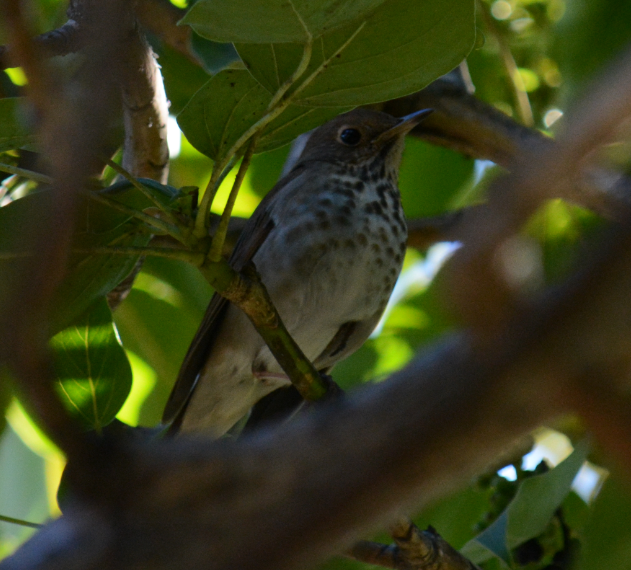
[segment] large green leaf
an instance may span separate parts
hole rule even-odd
[[[198,33],[206,38],[220,42],[244,42],[257,43],[280,42],[306,42],[309,36],[316,37],[345,24],[365,17],[385,0],[259,0],[255,2],[248,0],[198,0],[180,23],[188,24]]]
[[[159,62],[164,80],[164,85],[170,105],[169,109],[170,113],[175,115],[179,113],[194,94],[209,78],[208,73],[198,65],[167,45],[162,45],[159,49]]]
[[[332,59],[311,84],[297,96],[296,103],[317,106],[357,106],[395,98],[419,90],[435,79],[451,70],[464,59],[472,47],[475,39],[474,6],[472,0],[387,0],[363,22],[354,22],[316,39],[310,64],[303,77],[308,77],[328,60]],[[273,93],[295,71],[302,56],[302,44],[271,43],[264,46],[238,42],[235,46],[246,66],[262,85]],[[350,40],[349,45],[336,56],[341,47]]]
[[[246,70],[228,70],[215,75],[197,92],[178,116],[179,125],[189,141],[196,149],[215,160],[224,156],[241,135],[264,115],[271,100],[271,94],[254,79]],[[317,126],[349,108],[336,108],[318,109],[290,106],[285,112],[267,126],[259,140],[257,148],[259,152],[268,151],[288,143],[300,134]]]
[[[582,533],[584,539],[582,551],[582,558],[578,566],[579,570],[586,570],[623,569],[629,568],[631,557],[631,493],[629,488],[628,477],[626,473],[616,473],[605,481],[603,488],[597,498],[589,519]]]
[[[36,141],[36,137],[31,130],[27,127],[26,120],[25,98],[21,97],[17,98],[6,98],[0,99],[0,152],[12,149],[25,148],[32,149]]]
[[[198,150],[214,160],[224,155],[243,133],[263,115],[271,99],[269,94],[250,74],[242,70],[225,70],[214,76],[197,92],[178,116],[178,124],[191,144]]]
[[[140,255],[129,255],[93,253],[80,253],[71,256],[69,270],[58,292],[56,305],[52,321],[53,332],[57,332],[82,313],[98,298],[108,293],[128,275],[138,261]],[[81,222],[75,232],[74,243],[83,248],[106,247],[145,247],[151,238],[151,230],[130,215],[89,199],[84,202],[85,214],[79,218]],[[115,201],[140,211],[154,204],[126,180],[101,191],[101,194]],[[171,203],[179,197],[179,192],[173,187],[162,185],[152,180],[140,179],[144,186],[150,190],[154,197],[166,205]]]
[[[53,337],[50,344],[54,354],[55,372],[58,383],[58,392],[70,413],[87,427],[100,431],[107,424],[112,421],[127,397],[131,388],[132,378],[131,368],[117,335],[107,303],[104,297],[99,300],[71,326],[65,329]]]
[[[522,483],[515,497],[507,508],[495,522],[474,539],[466,544],[461,552],[475,563],[480,563],[494,556],[508,563],[511,549],[543,533],[552,517],[570,491],[573,480],[585,461],[587,454],[587,446],[584,442],[577,446],[572,454],[555,468],[544,474],[530,477]]]
[[[125,301],[115,312],[115,321],[125,347],[139,356],[156,371],[157,381],[154,391],[146,400],[141,410],[140,421],[143,425],[152,425],[160,420],[164,406],[185,354],[205,311],[212,293],[211,288],[195,267],[180,261],[149,257],[135,282],[134,287]]]
[[[139,259],[138,255],[126,255],[94,253],[75,253],[70,256],[69,268],[57,294],[51,313],[51,333],[56,333],[78,317],[98,298],[109,292],[129,273]],[[37,259],[29,255],[32,246],[24,237],[24,230],[40,220],[45,227],[49,222],[44,221],[55,216],[55,196],[53,191],[46,190],[30,194],[1,208],[0,215],[0,307],[6,306],[17,278],[29,263],[36,263]],[[80,248],[146,246],[151,237],[150,231],[129,214],[124,213],[85,197],[79,207],[78,223],[74,237],[74,245]],[[105,196],[139,211],[153,203],[127,182],[123,182],[100,192]],[[145,179],[143,183],[166,203],[178,197],[177,190]]]

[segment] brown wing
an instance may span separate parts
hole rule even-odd
[[[179,372],[173,389],[166,404],[162,419],[163,424],[171,424],[170,432],[178,429],[195,388],[199,374],[211,351],[220,326],[228,306],[228,302],[216,292],[212,298],[201,323],[190,345]],[[249,263],[274,227],[274,223],[271,217],[271,204],[279,190],[303,172],[304,166],[298,166],[277,183],[261,202],[245,226],[236,244],[230,259],[230,265],[239,272]]]

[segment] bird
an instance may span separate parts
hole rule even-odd
[[[407,241],[407,229],[398,188],[398,177],[405,135],[433,110],[424,109],[402,118],[367,109],[356,109],[331,120],[313,131],[292,168],[263,199],[244,227],[229,260],[234,270],[243,271],[248,264],[253,263],[288,331],[318,371],[327,375],[334,365],[356,351],[372,333],[384,311],[402,267]],[[202,431],[215,438],[224,435],[258,402],[273,392],[290,385],[290,381],[254,327],[242,311],[215,293],[185,357],[161,419],[174,432]]]

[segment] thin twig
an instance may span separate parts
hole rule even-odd
[[[208,221],[210,217],[210,208],[217,194],[219,188],[236,163],[238,156],[233,156],[217,177],[216,173],[219,167],[216,163],[213,166],[213,170],[209,181],[204,192],[201,203],[198,208],[197,216],[195,220],[195,228],[194,232],[197,239],[202,239],[208,236]]]
[[[63,56],[78,51],[82,46],[80,39],[79,29],[77,23],[71,19],[64,24],[59,28],[42,34],[33,38],[33,42],[38,46],[42,56],[46,57]],[[0,69],[6,69],[18,65],[18,61],[12,50],[7,46],[0,46]]]
[[[0,163],[0,171],[23,177],[37,182],[43,184],[51,185],[53,183],[53,179],[46,175],[36,172],[11,165]]]
[[[508,44],[502,32],[495,23],[492,16],[489,12],[488,4],[482,0],[478,0],[477,4],[480,12],[482,14],[486,27],[496,40],[498,44],[502,60],[508,76],[509,84],[513,93],[522,122],[529,127],[534,126],[534,119],[532,109],[527,92],[518,83],[519,70]]]
[[[35,523],[20,519],[6,516],[4,515],[0,515],[0,521],[3,522],[14,524],[21,526],[33,528],[40,528],[44,525],[37,523]]]
[[[254,135],[250,141],[237,173],[236,177],[225,207],[221,215],[220,221],[214,235],[208,255],[209,260],[214,262],[220,259],[234,205],[241,185],[251,161],[258,138],[258,135]]]
[[[71,249],[75,253],[102,255],[149,256],[151,256],[184,261],[193,265],[198,266],[202,264],[204,260],[204,254],[187,250],[171,248],[144,247],[134,246],[112,246],[90,247],[82,247],[76,246]],[[1,253],[0,258],[3,258]]]

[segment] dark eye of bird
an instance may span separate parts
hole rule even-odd
[[[347,128],[342,131],[339,136],[340,141],[344,144],[350,146],[355,146],[360,142],[361,138],[361,133],[357,129],[351,128]]]

